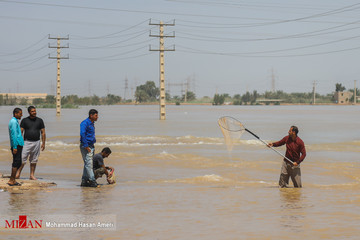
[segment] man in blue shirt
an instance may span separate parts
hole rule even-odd
[[[19,108],[15,108],[13,111],[13,117],[10,121],[8,126],[9,132],[10,141],[12,156],[13,154],[13,159],[11,175],[8,185],[13,186],[20,186],[21,184],[17,182],[16,183],[15,177],[16,179],[16,174],[22,163],[21,157],[22,153],[22,149],[24,144],[24,141],[22,135],[20,126],[18,121],[21,119],[22,115],[22,110]]]
[[[95,134],[95,128],[94,123],[98,118],[98,111],[92,108],[89,112],[89,117],[80,123],[80,149],[84,163],[84,165],[81,186],[84,187],[96,187],[98,186],[94,176],[93,167],[93,163],[94,145],[96,141]]]

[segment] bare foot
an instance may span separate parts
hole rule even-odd
[[[33,176],[29,176],[31,177],[28,179],[33,180],[37,180],[37,178]]]

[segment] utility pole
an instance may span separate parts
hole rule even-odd
[[[109,83],[107,83],[107,89],[106,87],[107,93],[108,96],[110,94],[110,90]]]
[[[314,81],[313,84],[313,105],[317,104],[316,103],[316,93],[315,89],[316,85],[316,81]]]
[[[151,45],[150,47],[150,51],[159,51],[160,55],[159,54],[160,62],[160,75],[159,79],[160,83],[160,103],[159,101],[160,109],[160,120],[164,120],[166,119],[166,115],[165,104],[166,106],[165,100],[166,94],[165,90],[165,86],[164,61],[164,52],[167,51],[175,51],[175,47],[172,48],[174,49],[165,49],[164,44],[164,38],[166,37],[170,37],[174,38],[175,37],[175,33],[172,34],[174,35],[164,35],[164,26],[175,26],[175,19],[172,24],[165,24],[161,20],[159,24],[151,23],[151,18],[149,24],[150,25],[155,25],[159,26],[159,35],[153,35],[152,36],[151,31],[149,36],[152,37],[159,37],[160,42],[159,47],[159,49],[151,49]]]
[[[273,80],[271,82],[272,92],[275,93],[275,78],[274,69],[272,68],[271,80]]]
[[[354,80],[354,104],[355,106],[357,102],[356,97],[356,90],[357,92],[356,88],[356,84],[357,80]]]
[[[128,80],[126,76],[125,81],[125,86],[124,93],[124,97],[123,101],[127,101],[126,100],[128,88]]]
[[[57,46],[52,46],[49,44],[48,48],[57,48],[57,57],[51,57],[49,53],[49,59],[57,59],[57,81],[56,100],[56,115],[59,116],[60,116],[61,112],[61,89],[60,70],[60,59],[69,59],[69,56],[65,57],[61,57],[60,53],[60,49],[63,48],[69,48],[69,44],[66,46],[61,46],[60,44],[60,40],[69,40],[69,37],[52,37],[51,38],[50,33],[48,39],[56,39],[57,41]]]
[[[185,91],[184,102],[187,102],[187,97],[190,86],[190,79],[191,81],[190,77],[188,77],[185,84]]]

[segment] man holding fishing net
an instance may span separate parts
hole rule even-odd
[[[300,164],[306,156],[306,151],[304,143],[297,135],[298,133],[298,128],[295,126],[291,126],[289,130],[288,135],[279,141],[268,144],[268,147],[278,147],[286,144],[286,152],[284,160],[282,165],[280,178],[279,182],[279,186],[283,188],[288,186],[289,181],[290,176],[295,188],[302,187],[301,181],[301,177]],[[290,159],[294,163],[290,163],[286,158]]]
[[[277,142],[267,143],[254,133],[248,129],[238,120],[232,117],[228,116],[223,117],[219,118],[218,123],[224,136],[227,145],[229,150],[231,150],[233,145],[233,138],[240,138],[244,132],[248,132],[260,141],[266,145],[284,158],[279,183],[280,187],[287,187],[290,176],[293,182],[295,188],[302,187],[301,182],[301,177],[300,164],[306,156],[305,146],[302,140],[297,136],[298,132],[298,128],[295,126],[291,126],[288,133],[289,135]],[[286,144],[286,153],[285,155],[281,153],[272,147],[278,147],[283,145]]]

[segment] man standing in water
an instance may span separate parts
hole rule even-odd
[[[24,144],[24,142],[21,131],[20,126],[18,121],[21,119],[22,115],[22,110],[19,108],[15,108],[13,111],[13,116],[8,125],[10,141],[11,146],[11,150],[13,158],[12,168],[11,175],[10,179],[8,183],[9,186],[20,186],[21,184],[17,182],[16,181],[16,174],[21,165],[22,161],[21,157],[22,153],[22,149]]]
[[[298,128],[295,126],[291,126],[288,133],[289,135],[284,137],[284,138],[277,142],[269,143],[268,146],[271,147],[278,147],[286,144],[286,152],[285,156],[294,162],[294,165],[288,161],[284,159],[281,170],[281,173],[279,182],[279,186],[282,188],[287,187],[289,182],[289,177],[291,177],[293,183],[295,188],[302,187],[301,181],[301,177],[300,164],[306,156],[306,151],[304,143],[297,135],[298,133]]]
[[[89,117],[80,123],[80,149],[84,163],[83,173],[82,177],[81,186],[84,187],[97,187],[98,185],[95,179],[93,169],[93,163],[94,145],[96,141],[95,134],[95,128],[94,124],[98,119],[98,111],[92,108],[89,112]]]
[[[37,116],[36,108],[33,106],[29,106],[28,109],[29,116],[21,121],[20,128],[21,126],[21,131],[24,135],[24,145],[22,153],[22,164],[18,171],[17,170],[16,178],[20,178],[21,172],[26,162],[29,157],[30,167],[30,180],[37,180],[34,174],[40,153],[40,149],[44,152],[46,139],[45,126],[43,120]],[[40,143],[40,134],[41,136],[42,143]]]

